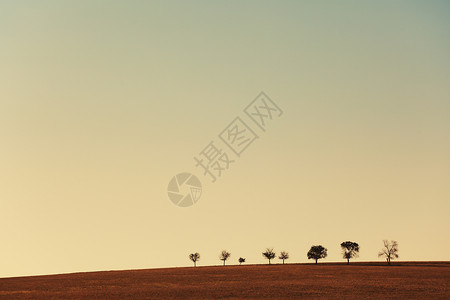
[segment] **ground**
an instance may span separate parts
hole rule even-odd
[[[353,263],[349,265],[337,263],[322,263],[316,264],[254,265],[192,267],[138,270],[94,272],[41,276],[6,278],[0,279],[0,298],[5,299],[155,299],[181,298],[204,299],[225,298],[229,299],[250,298],[328,298],[351,299],[450,299],[450,262],[395,262],[390,266],[379,263]]]

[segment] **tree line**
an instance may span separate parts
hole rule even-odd
[[[383,249],[378,253],[378,257],[384,257],[389,265],[391,264],[391,260],[398,258],[398,242],[393,240],[389,241],[387,240],[383,240]],[[342,257],[347,260],[347,264],[350,264],[350,259],[358,257],[360,249],[360,247],[358,243],[350,241],[345,241],[340,244],[342,251]],[[307,253],[307,258],[315,260],[316,265],[319,259],[326,258],[328,254],[327,249],[321,245],[313,245]],[[276,252],[274,252],[273,248],[267,248],[262,254],[264,258],[268,259],[268,263],[271,264],[271,262],[276,256]],[[223,266],[225,266],[227,261],[231,255],[228,251],[224,250],[219,254],[219,259],[223,262]],[[193,262],[195,267],[198,260],[200,260],[200,254],[197,252],[189,254],[189,259]],[[285,260],[289,259],[289,253],[285,251],[281,251],[278,257],[285,265]],[[239,257],[238,261],[240,265],[245,262],[246,258]]]

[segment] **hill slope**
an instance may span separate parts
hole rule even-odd
[[[72,298],[144,299],[191,298],[199,299],[224,298],[316,298],[320,297],[333,298],[358,298],[395,299],[404,298],[427,299],[449,299],[450,262],[402,262],[389,266],[377,263],[325,264],[249,265],[224,267],[220,266],[139,270],[94,272],[56,275],[7,278],[0,279],[0,298],[37,299]]]

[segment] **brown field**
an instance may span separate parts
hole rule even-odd
[[[117,271],[94,272],[41,276],[6,278],[0,279],[0,298],[5,299],[129,299],[153,299],[186,298],[204,299],[221,298],[235,299],[242,298],[325,298],[358,299],[366,298],[381,299],[449,299],[450,262],[394,262],[392,266],[379,263],[352,263],[348,265],[337,263],[269,265],[216,266]]]

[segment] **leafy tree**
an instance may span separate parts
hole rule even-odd
[[[285,251],[281,251],[280,256],[277,258],[282,259],[284,265],[284,263],[285,259],[289,259],[289,253]]]
[[[194,262],[194,267],[196,266],[196,262],[200,259],[200,254],[196,252],[197,253],[192,253],[189,255],[189,259]]]
[[[226,261],[231,255],[230,253],[225,250],[223,250],[220,255],[219,257],[221,261],[222,260],[223,262],[224,267],[225,265]]]
[[[343,258],[346,259],[347,259],[347,264],[349,264],[349,260],[358,256],[359,250],[360,250],[359,245],[358,243],[349,241],[345,241],[347,242],[342,242],[340,246],[341,246],[343,253]]]
[[[271,260],[271,259],[275,258],[276,254],[273,250],[272,248],[267,248],[265,252],[262,253],[262,254],[265,258],[269,260],[269,265]]]
[[[239,261],[239,265],[240,264],[244,263],[246,259],[241,257],[240,257],[238,261]]]
[[[392,264],[391,263],[391,259],[395,259],[399,257],[398,252],[398,242],[393,240],[390,241],[390,242],[387,240],[383,240],[384,246],[384,248],[379,252],[378,257],[382,257],[382,256],[386,258],[388,265]]]
[[[321,259],[326,257],[327,255],[327,249],[325,248],[321,245],[317,245],[315,246],[311,246],[311,249],[308,251],[307,255],[308,259],[314,259],[316,264],[317,264],[318,259]]]

